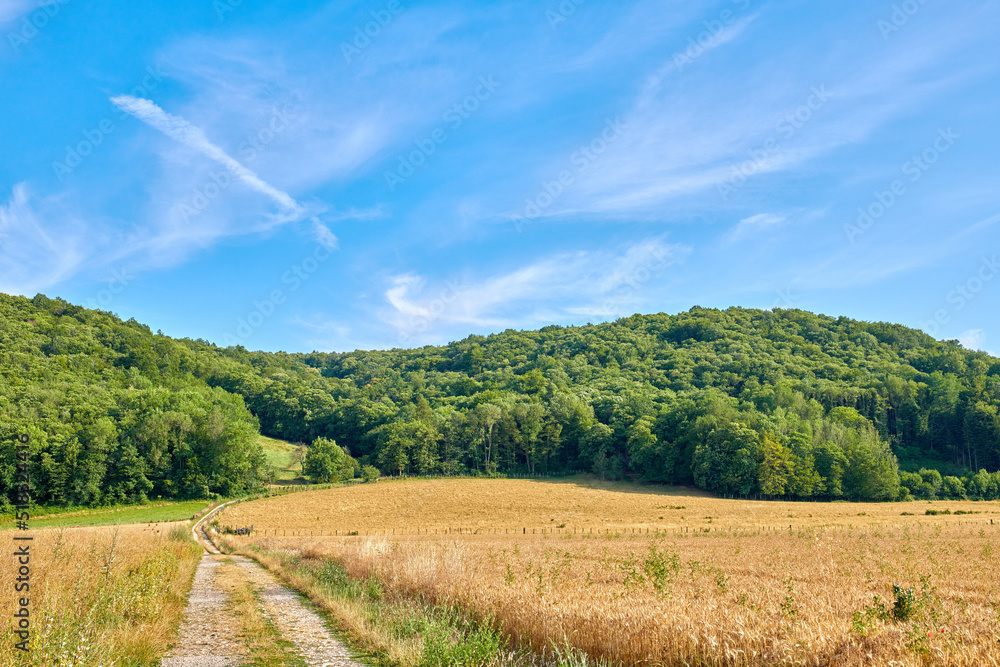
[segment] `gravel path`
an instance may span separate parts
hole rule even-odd
[[[363,663],[355,662],[345,645],[333,636],[317,612],[298,595],[280,584],[275,576],[251,559],[240,556],[223,557],[203,528],[220,507],[198,522],[191,531],[206,550],[197,568],[175,647],[161,663],[161,667],[237,667],[246,657],[246,648],[237,636],[240,623],[227,608],[228,597],[217,581],[218,569],[223,561],[230,560],[241,568],[247,579],[260,594],[264,613],[286,640],[294,644],[299,655],[311,667],[364,667]]]
[[[217,571],[221,563],[219,557],[205,553],[197,568],[175,647],[161,663],[161,667],[228,667],[236,665],[246,651],[236,635],[238,624],[224,607],[228,597],[216,581]]]
[[[317,612],[305,604],[300,596],[279,583],[274,575],[251,559],[235,555],[232,560],[244,569],[248,579],[260,592],[264,610],[284,639],[293,643],[299,654],[310,667],[364,667],[362,663],[356,662],[344,644],[333,636]]]

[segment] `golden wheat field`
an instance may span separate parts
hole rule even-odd
[[[881,504],[748,502],[621,485],[516,481],[456,480],[384,483],[260,501],[227,509],[222,524],[256,524],[257,534],[236,542],[296,551],[306,558],[336,558],[354,578],[375,578],[390,593],[461,607],[480,619],[490,618],[514,641],[538,649],[569,645],[585,651],[592,659],[613,665],[1000,665],[1000,506],[996,503]],[[977,513],[925,516],[926,508]],[[299,532],[297,537],[274,537],[274,528]],[[449,526],[466,528],[462,534],[439,532]],[[362,534],[342,536],[348,528]]]
[[[185,597],[202,549],[186,538],[190,528],[186,522],[41,530],[29,532],[34,538],[30,543],[30,592],[15,592],[17,566],[11,555],[7,565],[0,568],[1,606],[13,613],[21,596],[30,597],[31,653],[25,654],[15,648],[16,639],[9,621],[0,627],[0,665],[37,665],[47,667],[77,665],[156,665],[167,648],[185,606]],[[25,542],[15,543],[12,530],[2,536],[9,555]]]
[[[1000,503],[942,501],[931,503],[843,503],[753,501],[720,499],[685,488],[604,483],[583,478],[566,481],[475,479],[396,481],[312,491],[269,498],[227,508],[219,523],[232,526],[254,526],[255,530],[304,531],[379,533],[458,530],[526,532],[556,529],[565,533],[595,530],[675,531],[778,529],[829,526],[843,527],[924,522],[934,526],[950,521],[993,518],[1000,525]],[[926,508],[979,513],[966,516],[925,516]]]

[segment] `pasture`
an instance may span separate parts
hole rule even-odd
[[[273,483],[277,484],[288,483],[298,480],[304,480],[302,470],[302,459],[296,457],[296,452],[302,448],[294,444],[260,435],[258,439],[264,451],[267,466],[273,473]]]
[[[189,501],[156,501],[142,505],[128,505],[105,508],[79,508],[60,512],[59,508],[32,508],[31,513],[31,529],[60,528],[144,523],[173,522],[186,520],[205,510],[211,504],[203,499]],[[13,518],[9,517],[0,526],[0,530],[9,530],[14,528]]]

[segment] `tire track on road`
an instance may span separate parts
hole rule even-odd
[[[296,654],[310,667],[365,667],[363,663],[356,661],[347,647],[333,635],[318,612],[297,593],[283,586],[273,574],[251,559],[240,556],[224,556],[212,540],[205,527],[214,515],[236,500],[213,509],[192,527],[192,534],[205,551],[198,566],[175,646],[161,663],[161,667],[236,667],[248,659],[246,647],[239,637],[240,621],[229,608],[230,597],[218,583],[218,572],[224,562],[231,561],[245,574],[245,580],[259,593],[263,613],[273,624],[284,639],[294,645]]]

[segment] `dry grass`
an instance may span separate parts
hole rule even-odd
[[[202,550],[182,535],[190,530],[186,523],[34,531],[31,546],[30,608],[32,639],[30,654],[16,650],[10,622],[0,625],[0,665],[86,666],[156,665],[172,640],[185,605],[185,597]],[[4,535],[7,562],[0,566],[1,607],[13,614],[17,598],[25,594],[14,592],[16,566],[13,562],[13,532]]]
[[[377,580],[387,592],[444,606],[457,605],[480,618],[492,617],[514,641],[540,651],[569,644],[611,664],[812,665],[1000,665],[1000,525],[995,525],[998,503],[934,503],[933,508],[980,512],[970,516],[924,516],[925,503],[869,505],[732,501],[671,493],[642,493],[628,487],[510,481],[464,480],[384,484],[267,500],[238,507],[256,527],[372,531],[454,525],[480,529],[481,534],[320,538],[235,538],[237,543],[260,542],[269,549],[290,548],[339,560],[353,578]],[[894,584],[913,589],[912,617],[893,619]],[[494,534],[485,528],[556,525],[566,523],[562,534]],[[610,525],[618,534],[582,537],[571,530]],[[632,534],[633,527],[665,530],[659,537]]]
[[[315,605],[330,616],[338,633],[345,637],[354,649],[363,651],[367,663],[395,667],[564,667],[522,647],[508,646],[503,636],[488,623],[477,622],[456,608],[437,606],[414,597],[391,594],[375,579],[347,579],[344,569],[325,558],[322,551],[288,549],[276,544],[249,544],[242,538],[225,535],[219,537],[225,551],[237,551],[256,560],[278,575],[284,583],[306,594]]]

